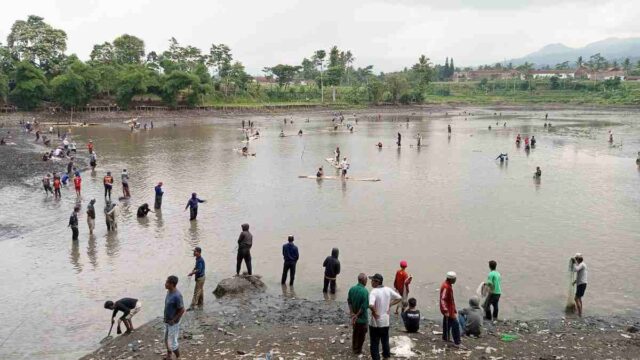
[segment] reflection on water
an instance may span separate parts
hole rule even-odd
[[[340,247],[342,268],[335,297],[328,296],[328,301],[343,301],[359,272],[384,274],[389,285],[400,260],[407,260],[415,282],[412,291],[426,317],[438,317],[436,290],[447,270],[458,271],[457,296],[463,304],[486,276],[488,259],[496,259],[503,278],[502,313],[510,318],[559,316],[564,308],[566,258],[580,250],[591,270],[588,313],[637,312],[640,279],[616,276],[618,267],[631,274],[640,272],[640,218],[638,214],[640,175],[633,167],[640,143],[637,113],[557,112],[553,128],[543,129],[544,115],[526,112],[502,113],[509,126],[487,130],[487,124],[496,122],[493,111],[479,109],[466,122],[463,115],[412,116],[408,125],[405,117],[362,116],[354,132],[331,131],[330,117],[313,116],[308,124],[301,119],[283,127],[281,119],[253,118],[263,137],[249,144],[256,157],[244,157],[233,151],[243,138],[238,119],[203,121],[197,125],[182,121],[137,132],[115,126],[73,129],[79,144],[93,138],[99,156],[97,170],[83,180],[83,209],[88,199],[97,198],[96,235],[88,236],[85,213],[81,210],[79,242],[69,244],[68,216],[76,202],[72,187],[63,189],[63,198],[55,201],[39,192],[14,187],[0,189],[0,251],[6,282],[0,283],[0,297],[6,308],[29,308],[28,312],[0,312],[0,322],[24,324],[15,332],[0,326],[0,339],[10,338],[0,350],[0,357],[75,358],[93,348],[102,337],[109,315],[102,308],[103,300],[130,296],[142,299],[146,305],[139,322],[161,315],[166,275],[179,275],[179,287],[187,297],[194,288],[184,276],[193,268],[192,247],[201,245],[207,266],[207,294],[221,278],[234,274],[236,244],[240,223],[249,222],[255,239],[252,251],[254,267],[274,293],[322,300],[322,261],[333,246]],[[116,201],[121,189],[118,175],[112,194],[117,206],[118,231],[106,232],[102,178],[107,170],[117,175],[125,167],[130,174],[131,200]],[[313,176],[321,165],[329,176],[338,173],[325,162],[338,145],[351,164],[348,176],[383,179],[379,182],[298,179],[298,175]],[[278,288],[282,271],[281,241],[293,233],[302,256],[297,269],[296,288]],[[163,209],[138,220],[136,210],[143,203],[153,204],[155,184],[164,182]],[[189,221],[183,202],[195,191],[209,201],[199,208],[198,221]],[[517,133],[538,139],[537,147],[527,152],[513,143]],[[624,147],[609,147],[606,134],[612,127]],[[543,168],[546,183],[531,178],[536,166]],[[395,144],[399,128],[406,142],[402,149]],[[416,134],[422,134],[424,149],[414,147]],[[509,161],[502,163],[494,159],[501,153],[509,153]],[[446,133],[449,122],[455,131],[452,137]],[[281,127],[289,137],[278,138]],[[295,135],[301,127],[305,136]]]

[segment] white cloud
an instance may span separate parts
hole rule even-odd
[[[390,71],[409,66],[423,53],[439,64],[446,56],[453,57],[458,65],[483,64],[524,55],[550,43],[563,43],[569,46],[580,46],[612,36],[628,37],[640,35],[640,25],[636,20],[640,15],[640,4],[632,1],[612,0],[595,1],[509,0],[474,1],[469,0],[435,1],[409,0],[390,1],[380,0],[328,0],[317,2],[293,0],[263,1],[248,1],[193,0],[180,2],[165,0],[88,0],[82,1],[46,0],[22,0],[5,4],[0,15],[0,38],[5,39],[13,22],[30,14],[41,15],[53,26],[64,29],[68,35],[68,53],[76,53],[82,58],[87,58],[94,44],[110,41],[120,34],[129,33],[145,40],[148,50],[164,51],[171,36],[175,37],[183,44],[191,44],[208,52],[211,43],[225,43],[231,46],[234,55],[255,75],[264,67],[280,63],[297,63],[317,49],[337,45],[354,53],[357,66],[374,65],[377,71]]]

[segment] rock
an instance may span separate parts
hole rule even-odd
[[[635,326],[632,325],[632,326],[627,327],[626,331],[630,333],[637,333],[639,329]]]
[[[223,279],[217,286],[213,293],[218,298],[228,295],[248,293],[253,292],[264,292],[267,286],[261,281],[261,277],[257,275],[241,275],[230,278]]]

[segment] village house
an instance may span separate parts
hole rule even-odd
[[[570,69],[562,70],[554,70],[548,69],[550,70],[532,70],[528,73],[534,78],[532,79],[557,77],[557,78],[562,79],[574,78],[575,74],[575,71]]]
[[[607,69],[609,70],[600,71],[592,73],[590,75],[588,78],[591,80],[600,81],[613,79],[618,78],[622,81],[626,80],[625,79],[625,71],[617,69]]]
[[[485,79],[490,80],[502,80],[523,79],[522,73],[516,70],[469,70],[471,71],[455,72],[453,75],[453,82],[468,81],[477,81]]]

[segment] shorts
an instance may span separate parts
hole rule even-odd
[[[178,339],[179,337],[180,323],[175,323],[177,324],[171,325],[165,323],[165,331],[164,336],[165,342],[171,351],[175,351],[179,348]]]
[[[129,320],[141,310],[142,306],[142,302],[139,300],[138,300],[134,309],[133,308],[125,318],[128,320]]]
[[[578,284],[576,290],[576,295],[575,293],[576,298],[582,298],[584,295],[586,290],[587,284],[585,283],[581,284]]]

